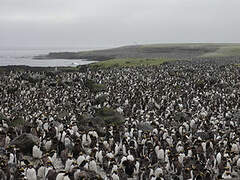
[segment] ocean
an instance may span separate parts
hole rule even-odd
[[[79,60],[59,59],[39,60],[33,59],[33,57],[38,55],[47,54],[50,52],[74,52],[90,50],[103,49],[106,47],[94,47],[88,48],[68,47],[58,47],[38,48],[15,48],[11,47],[5,48],[0,47],[0,66],[19,65],[24,65],[34,67],[51,67],[68,66],[72,67],[80,65],[89,64],[95,62],[93,61],[88,61],[80,59]]]

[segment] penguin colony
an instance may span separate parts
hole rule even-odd
[[[64,72],[50,75],[45,72],[19,71],[3,72],[0,77],[0,111],[7,119],[2,118],[0,124],[0,179],[57,180],[75,180],[86,179],[123,180],[127,179],[152,180],[201,180],[224,179],[240,179],[240,133],[239,129],[240,117],[239,113],[240,105],[240,68],[234,64],[240,63],[240,58],[232,57],[232,58],[169,62],[160,66],[96,69],[88,68],[86,72]],[[78,125],[78,118],[84,114],[92,115],[100,107],[113,108],[124,116],[125,122],[121,126],[109,125],[104,128],[106,134],[100,134],[97,129],[89,129],[83,130]],[[29,133],[39,138],[39,142],[35,144],[29,154],[23,153],[19,147],[11,145],[11,141],[24,133]],[[101,84],[105,84],[106,88],[104,92],[91,92],[84,84],[85,79],[92,79]],[[13,121],[20,117],[26,122],[23,126],[10,126],[8,121]],[[105,102],[94,106],[93,101],[103,93],[107,96]],[[23,76],[44,77],[41,81],[31,83],[24,79]],[[50,84],[60,81],[68,82],[63,86]],[[67,112],[61,117],[57,116],[63,112]],[[94,177],[88,175],[93,173]]]

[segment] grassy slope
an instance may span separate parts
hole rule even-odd
[[[145,44],[141,46],[146,47],[168,47],[177,46],[194,47],[217,47],[232,46],[240,46],[240,43],[170,43],[168,44]]]
[[[187,43],[185,44],[159,44],[145,45],[141,46],[144,48],[149,47],[160,47],[160,48],[177,46],[179,47],[196,48],[209,48],[214,47],[218,49],[214,52],[206,53],[201,56],[202,57],[214,57],[233,56],[240,56],[240,44],[238,43]]]
[[[171,47],[177,47],[194,48],[217,48],[217,50],[215,52],[207,53],[201,56],[204,56],[202,57],[215,56],[240,56],[240,44],[238,43],[188,43],[184,44],[158,44],[142,45],[142,48],[156,47],[160,48]]]
[[[222,43],[224,44],[208,43],[193,43],[191,44],[156,44],[142,45],[139,47],[143,49],[154,48],[169,48],[173,47],[188,48],[204,48],[208,49],[212,48],[216,48],[217,49],[213,52],[208,52],[198,57],[214,57],[235,56],[240,56],[240,44],[228,44]],[[150,59],[144,58],[116,58],[118,59],[113,59],[96,63],[92,64],[92,66],[106,67],[119,66],[129,67],[130,66],[151,65],[159,65],[163,63],[163,62],[170,61],[174,60],[175,59],[163,58],[148,58]]]
[[[221,47],[217,50],[215,52],[209,53],[204,54],[202,57],[217,57],[232,56],[240,56],[240,45],[231,45],[227,46],[223,46]]]

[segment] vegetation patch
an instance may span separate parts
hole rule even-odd
[[[101,104],[102,106],[107,99],[109,97],[105,94],[99,96],[95,99],[94,104],[94,105],[98,105]]]
[[[221,47],[220,47],[214,52],[204,54],[202,57],[220,57],[235,56],[240,56],[240,45],[236,44],[237,45],[225,45]]]
[[[6,116],[4,114],[0,113],[0,121],[5,120],[7,120]]]
[[[25,124],[25,120],[23,118],[19,117],[9,122],[9,126],[16,127],[23,127]]]
[[[124,118],[121,114],[114,110],[110,108],[104,107],[102,108],[97,110],[95,114],[95,117],[99,119],[103,120],[106,125],[120,126],[121,125],[124,123]]]
[[[88,89],[89,88],[90,91],[95,93],[99,92],[104,91],[106,90],[106,86],[103,84],[99,84],[94,81],[95,80],[88,79],[85,81],[85,85]]]

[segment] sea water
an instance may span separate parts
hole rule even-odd
[[[5,48],[0,47],[0,66],[19,65],[24,65],[34,67],[52,67],[69,66],[73,67],[75,66],[93,63],[94,61],[89,61],[82,59],[73,59],[75,60],[69,59],[45,59],[41,60],[33,59],[34,56],[47,54],[50,52],[74,52],[90,50],[99,49],[103,49],[99,47],[84,48],[72,47],[58,47],[38,48],[15,48],[11,47]]]

